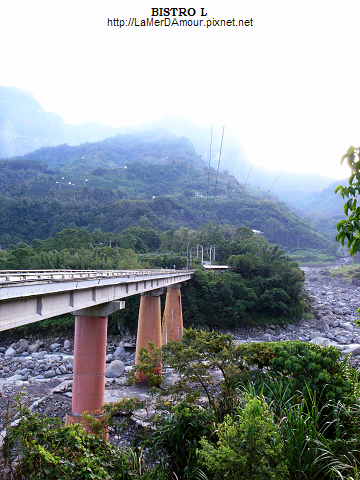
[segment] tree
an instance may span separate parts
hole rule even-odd
[[[344,213],[348,218],[344,219],[337,223],[338,236],[336,236],[336,240],[341,242],[342,246],[347,239],[347,246],[350,250],[350,254],[353,256],[357,251],[360,251],[360,208],[357,204],[357,197],[360,192],[360,147],[355,148],[351,145],[341,159],[342,165],[345,159],[352,172],[349,178],[349,186],[344,186],[340,185],[335,188],[335,193],[339,192],[343,199],[347,198],[348,199],[344,205]]]

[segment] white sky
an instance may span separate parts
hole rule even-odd
[[[180,6],[196,9],[196,16],[183,18],[200,20],[201,6],[209,14],[202,19],[253,19],[254,27],[107,27],[107,19],[137,17],[137,22],[151,16],[151,6],[166,7],[169,3],[143,1],[97,0],[12,0],[0,2],[0,85],[18,87],[33,93],[45,110],[59,113],[67,123],[97,121],[114,126],[135,125],[176,113],[204,125],[225,124],[236,131],[250,161],[256,165],[296,172],[312,172],[340,178],[348,176],[348,169],[339,167],[339,159],[350,144],[360,145],[360,93],[359,30],[360,0],[231,0],[195,2],[179,2]]]

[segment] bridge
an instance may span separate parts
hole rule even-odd
[[[152,342],[158,347],[171,341],[180,339],[183,331],[183,324],[180,285],[193,277],[193,271],[161,269],[156,270],[76,270],[0,271],[0,331],[9,329],[67,313],[74,313],[75,319],[73,385],[72,412],[66,415],[66,423],[79,423],[83,412],[99,412],[104,404],[107,331],[108,315],[125,307],[124,297],[141,294],[137,335],[135,362],[138,362],[140,348]],[[162,320],[160,296],[166,292],[165,308]]]

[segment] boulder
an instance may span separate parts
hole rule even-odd
[[[41,344],[38,342],[37,342],[33,344],[28,347],[27,351],[31,354],[37,352],[40,348]]]
[[[31,357],[34,358],[39,359],[43,359],[45,356],[45,352],[43,351],[41,352],[35,352],[31,354]]]
[[[125,370],[125,366],[123,362],[119,360],[114,360],[106,367],[105,376],[109,378],[113,378],[121,376],[124,372]]]
[[[343,353],[350,353],[356,356],[360,355],[360,344],[352,344],[348,345],[345,345],[343,351]]]
[[[20,339],[19,341],[18,350],[21,353],[27,351],[29,344],[28,340],[24,339]]]
[[[13,347],[9,347],[5,352],[5,355],[8,356],[15,356],[16,352],[14,348]]]
[[[113,355],[114,357],[115,358],[120,357],[125,354],[125,350],[123,344],[120,344],[116,349]]]
[[[317,336],[319,337],[312,338],[309,343],[316,344],[323,346],[334,346],[338,345],[334,342],[325,337]]]

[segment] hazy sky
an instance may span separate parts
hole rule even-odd
[[[342,178],[348,175],[348,169],[339,167],[339,159],[350,144],[360,145],[359,19],[360,15],[360,0],[275,0],[183,2],[178,4],[196,15],[184,17],[166,17],[171,20],[204,20],[201,26],[108,27],[108,18],[140,21],[151,17],[151,7],[166,7],[170,4],[139,0],[133,2],[118,0],[14,0],[0,2],[0,85],[18,87],[31,92],[46,110],[60,114],[67,123],[97,121],[114,126],[126,126],[159,119],[169,114],[178,114],[203,125],[224,124],[234,129],[250,161],[256,165],[296,172],[312,172]],[[206,26],[206,20],[214,20],[252,20],[253,27]],[[201,17],[201,7],[207,16]]]

